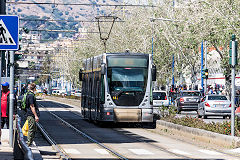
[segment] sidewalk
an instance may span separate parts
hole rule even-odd
[[[1,141],[2,143],[0,146],[0,157],[1,157],[0,159],[3,160],[12,160],[14,159],[13,154],[13,147],[12,149],[9,145],[9,130],[7,129],[2,129]]]

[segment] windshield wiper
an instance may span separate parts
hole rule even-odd
[[[115,93],[114,92],[114,96],[117,96],[117,98],[120,94],[124,92],[123,90],[125,88],[121,88],[123,89],[120,89]]]

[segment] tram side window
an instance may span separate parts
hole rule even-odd
[[[104,76],[101,76],[101,103],[104,103],[105,101],[105,89]]]

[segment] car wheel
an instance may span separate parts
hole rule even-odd
[[[203,115],[203,119],[207,119],[207,116],[205,115]]]

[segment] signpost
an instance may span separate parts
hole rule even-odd
[[[12,148],[13,146],[13,117],[14,93],[13,89],[14,83],[14,50],[18,50],[19,44],[19,20],[18,16],[10,15],[0,15],[0,50],[4,50],[9,51],[10,49],[10,100],[9,119],[9,143]],[[0,77],[2,77],[1,73],[1,69],[0,72]],[[0,91],[1,93],[1,89]]]

